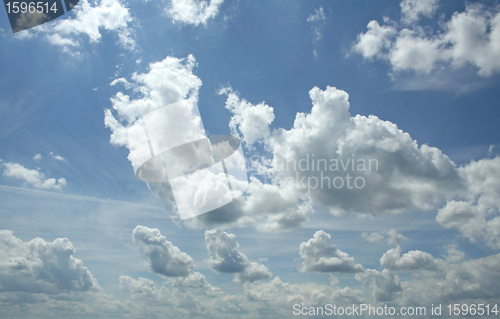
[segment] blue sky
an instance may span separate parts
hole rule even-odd
[[[98,317],[103,318],[281,318],[294,316],[294,303],[304,307],[362,304],[401,307],[456,303],[498,304],[500,229],[500,170],[498,122],[498,93],[500,66],[500,12],[496,1],[444,1],[432,0],[376,1],[138,1],[103,0],[94,2],[82,1],[71,12],[49,23],[13,34],[5,10],[0,15],[0,311],[2,317],[39,318]],[[149,112],[187,98],[196,101],[207,134],[230,134],[241,138],[250,178],[247,191],[232,203],[207,214],[181,221],[175,207],[167,206],[146,183],[135,177],[123,131]],[[327,160],[378,160],[378,170],[350,172],[367,182],[360,188],[308,188],[284,183],[289,177],[321,178],[321,172],[332,178],[345,172],[310,170],[297,172],[278,169],[278,159],[297,162],[311,155]]]

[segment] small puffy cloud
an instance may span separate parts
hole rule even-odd
[[[352,273],[361,272],[364,270],[362,265],[354,263],[354,257],[350,257],[347,253],[341,251],[334,245],[330,243],[331,236],[322,230],[320,230],[315,233],[313,238],[306,242],[300,243],[300,254],[303,261],[301,272],[329,272]]]
[[[42,158],[41,154],[37,153],[39,154],[37,154],[32,158],[35,160],[40,160]]]
[[[128,82],[125,78],[119,78],[114,80],[108,85],[113,86],[120,84],[121,84],[127,89],[133,88],[133,85]]]
[[[52,153],[54,152],[50,152],[49,155],[50,155],[55,159],[59,161],[66,161],[66,159],[59,155],[56,155]]]
[[[420,18],[420,16],[424,16],[430,18],[432,17],[437,9],[439,0],[405,0],[400,3],[402,18],[401,16],[401,20],[408,24],[418,21]]]
[[[31,170],[19,164],[15,163],[4,163],[5,169],[3,175],[16,178],[22,180],[36,188],[43,189],[51,189],[60,190],[67,185],[66,179],[61,177],[57,181],[53,178],[48,178],[42,173],[35,169]]]
[[[413,71],[420,73],[429,74],[435,66],[436,62],[443,60],[445,57],[440,49],[440,42],[434,41],[435,40],[420,37],[418,33],[412,30],[404,29],[399,34],[395,41],[393,43],[388,56],[390,62],[394,70],[399,71]]]
[[[257,262],[248,262],[245,267],[244,271],[240,272],[235,275],[234,281],[239,283],[252,282],[263,279],[271,278],[272,274],[270,270],[264,265]]]
[[[270,134],[269,125],[273,122],[275,117],[273,108],[263,103],[257,105],[253,105],[244,99],[240,100],[239,96],[229,88],[226,88],[219,91],[220,94],[227,94],[226,107],[233,115],[230,121],[229,126],[233,135],[241,137],[248,147],[257,142],[269,138]]]
[[[370,234],[363,232],[361,235],[362,238],[371,243],[375,243],[378,244],[385,240],[389,245],[397,245],[400,241],[407,240],[408,240],[408,238],[401,234],[397,233],[397,229],[391,229],[387,231],[378,232],[374,232]]]
[[[142,255],[146,260],[152,272],[171,277],[187,276],[191,273],[194,267],[193,259],[170,242],[166,240],[165,236],[162,236],[159,230],[154,228],[153,229],[142,226],[137,226],[133,232],[133,241],[139,248]]]
[[[271,278],[272,274],[264,265],[256,262],[250,262],[244,254],[238,251],[239,244],[237,242],[234,234],[230,234],[220,230],[210,230],[205,232],[205,240],[208,252],[210,257],[207,262],[211,268],[217,272],[226,273],[235,273],[235,282],[253,282],[260,279]]]
[[[75,8],[71,11],[74,15],[62,19],[58,19],[51,23],[44,24],[34,29],[27,30],[20,33],[20,37],[30,37],[37,33],[46,33],[46,38],[51,44],[63,47],[65,51],[70,52],[76,47],[80,46],[82,34],[88,36],[90,43],[96,43],[100,41],[102,30],[113,31],[118,35],[118,41],[124,48],[131,49],[135,49],[135,41],[131,38],[132,32],[128,24],[133,20],[129,11],[120,0],[102,0],[91,5],[87,0],[81,0]]]
[[[14,236],[12,231],[6,230],[0,230],[0,291],[54,294],[59,294],[68,291],[99,291],[100,287],[88,269],[84,267],[82,261],[73,257],[75,250],[72,244],[65,238],[58,238],[51,242],[47,242],[40,238],[36,238],[28,242],[24,242],[20,239]]]
[[[459,230],[462,235],[468,238],[473,242],[482,237],[491,248],[500,248],[500,157],[496,157],[492,159],[484,159],[477,161],[472,161],[459,169],[468,183],[467,191],[462,198],[458,198],[448,201],[444,207],[439,210],[435,220],[446,228],[455,228]]]
[[[167,10],[167,13],[171,16],[174,23],[189,24],[196,26],[201,24],[206,25],[208,20],[214,18],[219,13],[219,8],[224,1],[225,0],[172,0],[170,6]]]
[[[401,241],[408,240],[408,238],[401,234],[397,233],[397,230],[395,229],[389,229],[391,230],[387,231],[388,240],[388,244],[391,245],[396,245]]]
[[[439,24],[442,30],[434,30],[434,27],[417,25],[420,16],[433,17],[438,5],[436,0],[419,1],[415,0],[404,0],[401,4],[402,21],[407,27],[398,26],[398,23],[386,18],[387,26],[380,26],[377,21],[369,21],[367,33],[360,33],[352,49],[368,59],[376,57],[388,61],[396,74],[402,71],[413,71],[419,74],[429,74],[442,67],[455,69],[468,65],[474,66],[481,77],[488,77],[500,71],[500,60],[496,57],[500,56],[500,13],[497,8],[490,8],[478,3],[467,4],[464,12],[455,12],[449,20]]]
[[[370,234],[363,232],[361,235],[362,238],[371,243],[380,243],[385,237],[385,236],[378,232],[374,232]]]
[[[401,247],[398,245],[396,248],[389,250],[381,257],[380,262],[381,266],[388,269],[393,270],[400,270],[405,271],[421,269],[425,269],[429,270],[436,269],[437,265],[434,260],[433,256],[428,253],[422,251],[416,250],[401,255],[402,251]]]
[[[354,45],[353,49],[357,52],[363,55],[364,58],[373,58],[379,55],[384,48],[389,48],[391,44],[390,37],[394,35],[396,31],[393,27],[389,26],[380,26],[377,21],[374,20],[369,22],[367,26],[368,30],[366,33],[362,33],[358,35],[357,43]]]
[[[239,244],[237,242],[234,234],[229,234],[220,230],[207,230],[205,233],[205,241],[210,258],[208,261],[209,266],[215,271],[225,273],[234,273],[243,271],[247,260],[246,256],[238,251]]]

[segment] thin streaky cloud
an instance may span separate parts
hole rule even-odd
[[[0,191],[22,195],[50,198],[65,200],[81,201],[92,202],[96,202],[106,204],[112,204],[121,205],[125,204],[131,206],[139,208],[157,210],[162,211],[166,210],[164,208],[157,206],[135,203],[131,202],[108,199],[104,199],[95,197],[75,195],[66,194],[30,189],[10,186],[0,185]]]

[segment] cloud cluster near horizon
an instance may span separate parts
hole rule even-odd
[[[325,277],[325,283],[288,283],[277,276],[273,278],[265,266],[252,262],[240,251],[234,235],[220,230],[206,231],[208,265],[222,276],[240,275],[257,268],[265,269],[266,276],[234,280],[242,284],[243,291],[231,294],[211,285],[203,274],[194,270],[194,260],[186,253],[182,252],[162,235],[158,229],[138,226],[134,229],[132,236],[151,272],[160,275],[164,281],[161,285],[150,279],[121,275],[118,279],[119,287],[127,292],[133,303],[115,300],[103,294],[97,282],[82,261],[73,257],[74,247],[66,238],[57,238],[51,243],[38,238],[25,242],[15,237],[11,231],[0,230],[1,249],[0,276],[5,284],[7,279],[10,286],[0,285],[0,305],[16,295],[16,302],[25,303],[28,308],[48,302],[57,303],[61,307],[71,307],[71,302],[84,298],[91,302],[84,307],[72,310],[76,313],[93,314],[103,310],[107,313],[160,314],[175,316],[203,314],[206,318],[230,317],[237,313],[246,313],[250,318],[266,312],[269,318],[285,317],[293,303],[316,306],[334,302],[338,305],[366,303],[389,303],[395,306],[421,305],[439,302],[470,302],[475,299],[494,301],[499,292],[496,281],[500,274],[495,265],[499,262],[500,254],[477,259],[465,260],[465,254],[453,246],[448,247],[446,255],[439,259],[421,250],[404,251],[400,246],[389,250],[380,257],[380,267],[370,269],[354,262],[354,258],[339,249],[331,241],[332,236],[323,230],[318,230],[311,239],[300,244],[295,253],[303,258],[301,272],[315,272]],[[348,285],[342,284],[335,274],[350,274],[355,280]]]

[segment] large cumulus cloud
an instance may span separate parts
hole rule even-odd
[[[219,91],[227,95],[226,108],[234,114],[229,123],[233,134],[241,137],[245,146],[251,176],[248,188],[244,195],[228,205],[184,222],[185,226],[197,228],[223,226],[228,227],[242,227],[253,226],[260,231],[275,232],[300,228],[317,207],[326,207],[335,217],[350,214],[378,216],[377,215],[444,208],[439,212],[437,221],[448,228],[457,228],[466,236],[473,239],[482,237],[482,231],[489,246],[496,247],[499,235],[496,229],[498,206],[494,197],[500,193],[495,183],[498,178],[485,175],[486,169],[495,175],[500,165],[498,159],[486,159],[459,167],[437,148],[419,144],[407,133],[399,129],[397,125],[374,116],[351,115],[350,111],[349,94],[332,86],[323,90],[315,86],[310,92],[312,107],[308,113],[297,113],[293,126],[289,129],[271,127],[274,117],[273,108],[265,103],[253,105],[229,88]],[[113,110],[106,110],[105,123],[112,131],[111,142],[116,145],[127,145],[126,129],[143,115],[168,104],[183,100],[198,101],[198,91],[203,82],[194,74],[195,58],[190,56],[184,59],[170,57],[152,64],[148,73],[132,75],[133,84],[122,78],[112,84],[124,83],[132,93],[119,92],[112,98]],[[150,188],[162,197],[175,215],[174,200],[169,188],[149,183]],[[394,237],[390,244],[398,244]],[[251,126],[252,120],[259,125]],[[482,189],[487,184],[493,186]]]

